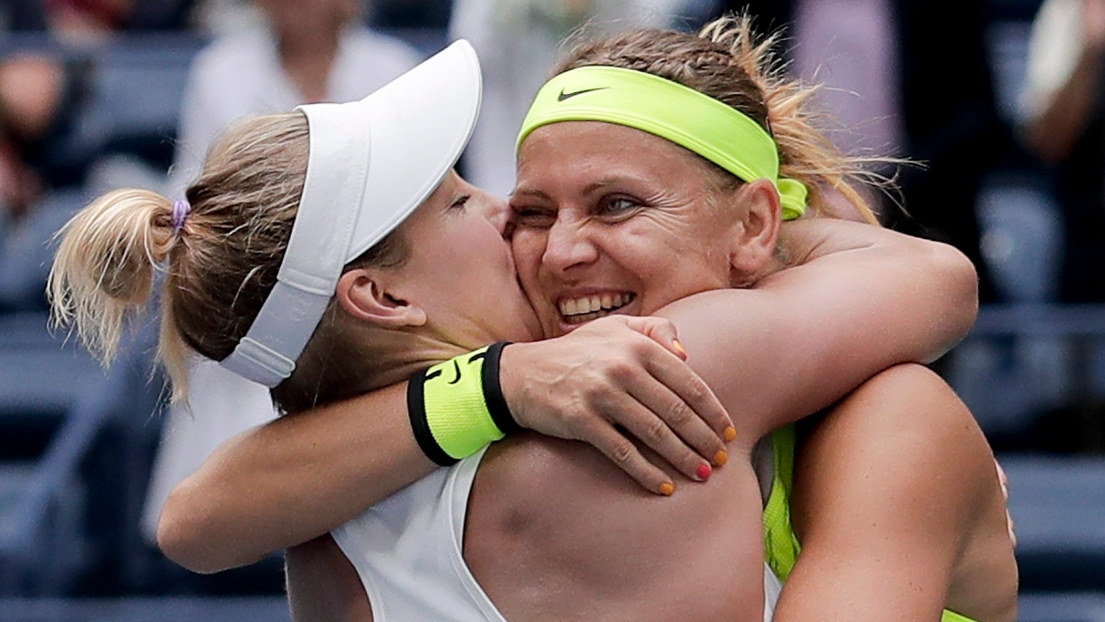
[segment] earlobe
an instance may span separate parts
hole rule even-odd
[[[386,328],[398,328],[424,325],[426,321],[426,312],[420,307],[390,293],[387,279],[378,271],[366,268],[358,268],[345,272],[339,280],[336,293],[338,301],[344,311],[353,317]]]
[[[779,229],[781,222],[781,205],[778,192],[773,183],[765,178],[743,185],[737,194],[737,200],[742,204],[736,235],[730,256],[734,285],[750,284],[758,280],[769,267],[776,250]]]

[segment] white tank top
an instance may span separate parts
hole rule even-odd
[[[357,571],[372,607],[374,622],[507,622],[477,583],[462,557],[463,532],[469,493],[484,450],[447,469],[440,469],[389,497],[361,515],[332,532],[334,539]],[[781,588],[779,581],[765,565],[765,622],[769,622]]]

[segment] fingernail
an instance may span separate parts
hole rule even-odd
[[[737,435],[735,428],[732,426],[728,426],[723,433],[723,437],[724,441],[729,442],[735,439]]]
[[[727,451],[723,450],[719,450],[714,457],[713,464],[718,467],[724,466],[728,460],[728,455]]]
[[[673,347],[683,358],[687,358],[687,353],[683,345],[678,339],[673,339]]]
[[[698,466],[696,470],[696,476],[702,481],[707,481],[712,474],[712,468],[709,464],[703,463]]]
[[[673,484],[669,482],[665,482],[660,485],[658,490],[660,494],[666,496],[670,496],[674,494],[675,488]]]

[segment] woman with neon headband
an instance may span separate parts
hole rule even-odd
[[[779,167],[771,137],[743,113],[669,80],[618,67],[585,67],[564,72],[543,87],[521,131],[518,186],[512,200],[518,219],[513,241],[522,279],[548,335],[563,333],[596,314],[592,299],[608,298],[624,313],[649,313],[683,295],[756,280],[767,290],[788,272],[771,276],[775,228],[761,224],[800,215],[806,204],[802,180],[783,181],[789,199],[772,199]],[[884,372],[855,392],[803,446],[801,503],[795,507],[813,544],[777,611],[778,619],[968,619],[953,611],[940,611],[945,602],[982,620],[1011,620],[1015,610],[1015,574],[1000,490],[989,449],[964,408],[935,376],[919,367]],[[490,450],[471,496],[465,556],[482,588],[508,619],[539,619],[535,611],[551,611],[555,617],[599,619],[604,608],[636,620],[642,609],[626,604],[622,590],[594,575],[587,555],[565,553],[565,539],[592,553],[632,550],[587,538],[586,522],[596,536],[615,541],[619,525],[603,516],[632,517],[615,490],[586,479],[586,456],[550,449],[554,459],[510,440]],[[798,547],[789,527],[788,489],[795,442],[792,428],[774,438],[776,477],[767,505],[769,558],[780,575],[791,573]],[[684,518],[678,550],[668,550],[675,571],[667,592],[671,599],[708,597],[686,585],[719,571],[697,544],[703,536],[723,546],[714,522]],[[717,360],[718,323],[681,316],[681,332],[695,354],[693,361],[727,405],[752,393]],[[654,70],[673,43],[696,47],[682,35],[650,31],[609,38],[582,52],[581,65],[632,59]],[[334,596],[306,595],[299,579],[304,573],[319,582],[318,567],[327,567],[330,588],[343,563],[313,544],[311,553],[293,552],[288,560],[293,603],[335,602]],[[648,599],[649,589],[635,591],[651,619],[700,619],[701,609],[672,610],[666,599]],[[799,363],[753,376],[783,393],[808,371]],[[730,451],[740,457],[763,431],[753,417],[737,419],[739,434]],[[710,268],[710,257],[726,256],[725,240],[747,236],[729,261],[733,274]],[[485,508],[519,504],[497,535],[495,513]],[[594,605],[585,614],[556,600],[561,591]],[[563,587],[564,557],[588,587]],[[529,496],[511,491],[512,477],[548,493]],[[671,139],[730,172],[725,174],[667,143]],[[880,441],[892,448],[868,458],[863,443]],[[686,311],[685,300],[659,313]],[[751,41],[746,27],[736,35],[737,43]],[[745,215],[734,221],[725,217],[734,207]],[[693,76],[677,55],[670,63]],[[739,132],[724,136],[724,126],[736,124]],[[906,544],[885,544],[888,532]],[[786,242],[783,249],[800,255],[804,251]],[[913,495],[936,499],[920,506]],[[741,404],[756,413],[754,397]],[[746,59],[759,56],[738,46]],[[556,442],[530,439],[530,446]],[[695,201],[697,191],[713,200]],[[634,556],[627,564],[649,564]],[[871,486],[872,474],[886,480]]]
[[[636,240],[647,235],[647,221],[680,210],[677,197],[654,197],[632,164],[634,153],[647,153],[654,162],[666,140],[699,155],[716,167],[711,174],[719,185],[755,198],[758,186],[776,187],[783,219],[797,218],[806,204],[806,190],[825,190],[829,180],[814,168],[833,160],[819,153],[793,117],[779,111],[806,93],[770,74],[746,23],[725,28],[716,24],[706,35],[735,51],[730,64],[711,56],[718,48],[676,34],[632,33],[614,36],[577,49],[538,94],[519,135],[519,177],[512,200],[517,222],[513,243],[522,281],[547,334],[560,334],[574,323],[563,302],[582,287],[634,282],[641,291],[629,313],[652,313],[656,304],[665,304],[672,277],[659,274],[637,254]],[[933,506],[916,498],[886,501],[917,478],[937,481],[956,476],[956,459],[986,465],[989,451],[984,442],[952,443],[941,426],[898,420],[896,433],[880,439],[876,418],[832,418],[800,446],[798,505],[794,509],[801,528],[814,538],[814,552],[797,576],[801,582],[793,592],[784,591],[777,614],[786,619],[854,617],[858,614],[843,607],[835,613],[826,603],[862,603],[887,619],[932,619],[944,604],[943,620],[964,621],[963,612],[984,620],[1012,619],[1015,614],[1016,570],[1000,509],[995,505],[980,511],[976,494],[999,486],[993,469],[977,470],[971,485],[942,491],[946,515],[932,519]],[[777,477],[766,511],[769,561],[782,579],[792,572],[799,547],[789,523],[786,476],[794,456],[794,430],[787,428],[774,436]],[[905,370],[902,387],[928,384],[923,372]],[[834,598],[807,598],[825,587],[825,577],[834,577]],[[859,486],[862,474],[880,473],[885,486]],[[868,457],[871,444],[881,441],[886,455]],[[877,584],[864,579],[865,571],[880,577]],[[716,390],[720,379],[705,376]],[[754,213],[756,199],[744,199]],[[967,416],[958,425],[975,426]],[[875,512],[855,509],[888,506]],[[852,204],[864,207],[854,194]]]
[[[856,284],[858,288],[859,287],[862,288],[862,284]],[[916,292],[912,292],[915,294],[916,294]],[[876,256],[878,256],[877,254]]]

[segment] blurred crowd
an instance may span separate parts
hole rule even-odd
[[[992,29],[999,3],[892,0],[733,0],[592,0],[322,1],[306,5],[276,0],[6,0],[0,4],[0,53],[0,309],[41,308],[42,254],[30,258],[91,184],[97,189],[133,179],[180,193],[194,174],[212,137],[231,120],[249,113],[290,108],[300,102],[359,98],[451,38],[467,37],[482,54],[486,81],[485,114],[463,165],[473,182],[499,193],[509,192],[513,182],[513,136],[526,104],[555,57],[561,41],[579,29],[612,28],[631,23],[690,28],[723,11],[750,11],[764,29],[782,29],[789,70],[824,85],[821,104],[831,117],[838,143],[854,153],[897,156],[916,163],[875,171],[895,180],[901,194],[884,197],[882,213],[887,224],[918,234],[947,240],[966,252],[981,270],[983,302],[1017,299],[1017,294],[993,282],[975,206],[985,181],[998,170],[1028,171],[1056,191],[1063,231],[1061,262],[1048,298],[1057,301],[1100,301],[1105,294],[1099,236],[1103,232],[1101,106],[1095,101],[1105,20],[1097,1],[1047,0],[1034,31],[1016,115],[1002,117],[996,97]],[[95,67],[103,49],[138,38],[155,42],[161,37],[167,46],[183,47],[191,66],[182,92],[169,94],[174,122],[140,144],[88,139],[87,118],[105,84]],[[135,156],[149,168],[141,178],[132,166],[121,179],[97,166],[112,150]],[[140,84],[130,84],[129,98],[145,97]],[[1035,12],[1033,3],[1021,3],[1021,20]]]

